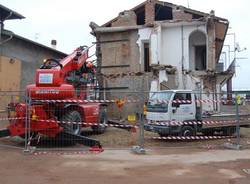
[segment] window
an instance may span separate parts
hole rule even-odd
[[[173,100],[176,100],[179,105],[180,104],[191,104],[191,93],[176,93]],[[172,102],[175,103],[176,103],[176,102]]]
[[[200,46],[195,46],[195,70],[206,70],[206,46],[204,45]]]
[[[173,18],[172,12],[172,8],[170,7],[157,4],[155,6],[155,21],[170,20],[174,19]]]
[[[145,23],[145,6],[141,6],[143,7],[137,9],[136,11],[135,9],[135,12],[137,16],[137,25],[144,25]]]
[[[144,43],[144,52],[143,50],[144,54],[144,71],[146,72],[150,72],[151,71],[150,64],[150,48],[149,50],[150,46],[149,48],[149,43]]]
[[[160,100],[158,101],[166,100],[170,100],[171,97],[173,93],[171,92],[154,92],[150,97],[150,101],[155,101]]]
[[[189,62],[190,70],[203,71],[205,71],[207,68],[207,45],[206,36],[203,32],[199,31],[195,31],[189,35]]]

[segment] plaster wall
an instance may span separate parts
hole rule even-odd
[[[25,90],[26,85],[29,84],[34,83],[35,73],[37,68],[39,68],[45,58],[57,58],[59,59],[65,57],[64,55],[54,52],[49,50],[24,41],[19,39],[14,38],[0,46],[0,56],[2,56],[19,61],[21,65],[18,70],[22,70],[20,71],[16,71],[15,67],[10,68],[9,73],[9,75],[13,75],[10,73],[21,73],[20,79],[19,89],[15,89],[17,90],[21,90],[21,91]]]

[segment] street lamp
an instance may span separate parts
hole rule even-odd
[[[227,53],[226,52],[223,52],[222,51],[221,56],[224,55],[224,58],[219,59],[222,60],[224,64],[223,71],[227,69]]]
[[[234,61],[236,57],[236,34],[235,33],[228,33],[227,35],[232,35],[233,36],[233,41],[234,41],[234,50],[232,52],[234,52]],[[230,52],[231,52],[231,51]]]
[[[228,46],[229,48],[229,52],[231,52],[235,53],[234,54],[234,60],[233,58],[234,64],[234,70],[235,72],[236,60],[238,59],[240,59],[236,57],[237,52],[241,52],[247,50],[247,48],[246,47],[242,49],[240,49],[239,43],[236,43],[236,34],[234,33],[229,33],[226,35],[230,35],[233,36],[234,48],[232,51],[230,50],[230,46]],[[232,100],[232,76],[227,82],[227,98],[228,100]],[[229,53],[229,57],[230,57],[230,53]],[[229,64],[230,66],[230,63]]]
[[[230,45],[224,45],[224,47],[228,47],[228,54],[229,64],[231,60],[230,57],[230,51],[231,53]]]
[[[229,77],[231,78],[227,80],[227,101],[228,99],[231,104],[232,100],[232,77]],[[234,33],[229,33],[226,35],[231,35],[233,36],[234,48],[232,52],[234,52],[234,57],[233,61],[236,62],[236,49],[235,51],[236,45],[236,34]],[[231,51],[230,49],[230,45],[229,47],[229,56]],[[231,64],[230,62],[231,62],[229,59],[229,67]],[[234,70],[235,72],[235,67]]]

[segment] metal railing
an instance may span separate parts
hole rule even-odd
[[[26,152],[41,151],[82,151],[108,149],[130,149],[132,146],[137,153],[144,153],[144,149],[155,148],[183,147],[185,148],[192,147],[209,148],[226,147],[238,149],[249,146],[250,140],[250,100],[245,97],[248,95],[241,95],[235,94],[233,99],[230,100],[223,98],[227,94],[202,94],[198,92],[192,92],[184,91],[176,93],[172,91],[157,92],[115,91],[103,91],[87,90],[82,92],[89,98],[82,98],[82,96],[72,91],[52,91],[57,94],[50,95],[53,92],[30,91],[29,93],[19,92],[0,92],[1,111],[0,121],[1,129],[7,129],[13,138],[5,137],[0,138],[0,145],[22,147]]]

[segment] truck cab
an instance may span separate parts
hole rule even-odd
[[[164,90],[166,91],[155,92],[151,93],[150,96],[149,101],[147,105],[147,110],[146,119],[152,121],[181,121],[192,120],[196,119],[196,107],[195,94],[191,92],[193,91],[183,90]]]
[[[170,135],[183,135],[183,127],[181,126],[171,126],[163,125],[165,126],[154,124],[158,123],[179,122],[197,120],[197,109],[196,98],[195,93],[190,90],[165,90],[163,91],[155,92],[151,92],[149,96],[149,100],[147,104],[147,108],[146,119],[149,123],[145,126],[145,130],[156,132],[163,136]],[[195,130],[198,127],[189,127],[189,130],[185,132],[189,135],[194,135]],[[186,126],[184,129],[187,129]]]

